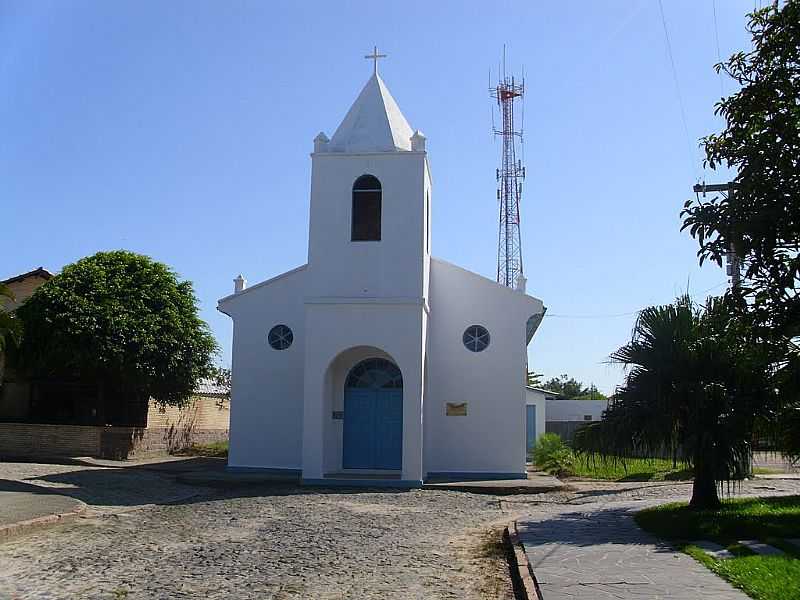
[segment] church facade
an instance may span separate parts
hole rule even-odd
[[[525,406],[526,348],[545,311],[541,301],[524,293],[524,280],[514,290],[430,255],[433,188],[425,137],[410,127],[376,69],[330,140],[323,132],[313,140],[308,263],[248,288],[240,275],[235,284],[235,293],[220,300],[217,309],[233,318],[232,387],[229,468],[262,469],[301,474],[305,483],[418,486],[428,478],[524,478],[526,445]]]

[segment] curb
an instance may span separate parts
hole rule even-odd
[[[481,494],[500,496],[527,495],[538,494],[559,491],[569,490],[571,488],[565,484],[559,485],[527,486],[477,486],[466,483],[451,484],[429,483],[424,483],[421,489],[431,490]]]
[[[17,522],[7,525],[0,525],[0,543],[8,540],[14,537],[53,525],[62,524],[70,522],[85,512],[88,507],[82,502],[73,510],[65,513],[53,514]]]
[[[543,600],[525,552],[517,533],[516,521],[512,521],[504,528],[503,539],[506,546],[507,556],[516,600]]]

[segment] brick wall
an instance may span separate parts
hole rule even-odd
[[[161,410],[152,402],[150,407],[147,428],[126,427],[61,425],[14,423],[0,423],[0,461],[4,456],[15,457],[88,456],[117,459],[123,459],[146,453],[159,453],[179,451],[193,444],[201,444],[227,440],[230,414],[229,401],[210,397],[198,397],[181,409],[171,407]]]
[[[221,429],[228,430],[230,419],[230,400],[213,397],[199,396],[194,398],[185,406],[181,408],[170,406],[162,407],[153,401],[150,402],[147,419],[147,428],[166,427],[180,427],[190,424],[197,429]]]
[[[90,426],[72,426],[16,423],[0,423],[0,457],[5,456],[100,456],[102,427]]]

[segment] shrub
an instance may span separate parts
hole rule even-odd
[[[566,475],[571,473],[574,463],[574,456],[572,450],[566,445],[558,434],[552,433],[545,433],[536,442],[532,450],[533,462],[541,469],[551,474],[558,475]]]

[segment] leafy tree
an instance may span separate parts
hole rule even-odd
[[[231,396],[232,380],[232,374],[230,369],[221,367],[213,367],[211,371],[211,378],[215,384],[225,389],[226,396],[229,400]]]
[[[598,390],[594,384],[592,384],[587,388],[586,388],[578,395],[572,399],[579,400],[607,400],[607,396]]]
[[[559,394],[566,399],[587,400],[600,400],[608,398],[598,390],[594,384],[587,387],[581,382],[565,374],[563,374],[559,377],[550,379],[542,385],[543,388]]]
[[[198,316],[197,302],[190,281],[178,281],[176,274],[164,265],[144,256],[125,251],[99,252],[72,264],[41,286],[16,311],[25,331],[18,353],[14,357],[18,366],[31,377],[67,379],[101,384],[117,402],[142,403],[152,398],[164,404],[181,405],[189,399],[199,378],[210,376],[216,344],[206,324]]]
[[[17,344],[20,338],[21,332],[21,326],[19,321],[14,312],[4,310],[3,305],[9,303],[14,300],[14,296],[7,286],[0,284],[0,354],[11,344]]]
[[[712,260],[720,264],[731,247],[743,261],[745,272],[742,290],[750,300],[752,313],[765,330],[793,337],[800,335],[800,297],[797,292],[800,276],[800,101],[800,0],[786,0],[749,14],[748,30],[752,36],[753,51],[735,53],[728,61],[715,66],[718,72],[723,71],[741,86],[739,91],[716,104],[715,112],[726,120],[725,131],[702,138],[707,164],[712,170],[724,166],[736,170],[734,193],[726,198],[718,195],[687,201],[682,212],[683,225],[699,243],[699,261]]]
[[[543,375],[539,373],[535,373],[535,371],[527,371],[526,376],[526,385],[533,387],[542,387],[542,381],[541,379]]]
[[[800,0],[785,0],[749,14],[748,30],[752,36],[753,48],[751,52],[739,52],[714,67],[731,77],[740,87],[739,91],[717,103],[715,112],[726,120],[724,131],[703,138],[707,165],[713,170],[723,165],[736,171],[733,193],[723,196],[702,197],[686,203],[682,212],[683,225],[698,242],[700,263],[711,259],[719,264],[730,249],[743,261],[744,275],[741,287],[731,293],[741,294],[747,303],[747,316],[760,331],[759,336],[773,339],[781,351],[770,366],[781,401],[772,420],[771,432],[785,452],[796,459],[800,459],[800,297],[798,290],[800,279],[800,101]]]
[[[566,374],[563,374],[559,377],[549,379],[543,386],[543,388],[552,391],[561,395],[568,399],[574,398],[580,395],[585,391],[582,383],[570,377]]]
[[[625,381],[602,420],[575,433],[574,446],[582,451],[606,457],[622,458],[670,456],[689,462],[694,467],[694,481],[690,507],[713,508],[720,505],[717,482],[743,478],[749,471],[753,435],[760,421],[768,416],[777,403],[770,365],[774,359],[774,346],[757,336],[742,315],[745,307],[732,296],[710,299],[705,307],[696,307],[687,295],[669,305],[649,307],[639,313],[630,342],[611,355],[611,361],[623,365],[627,371]]]

